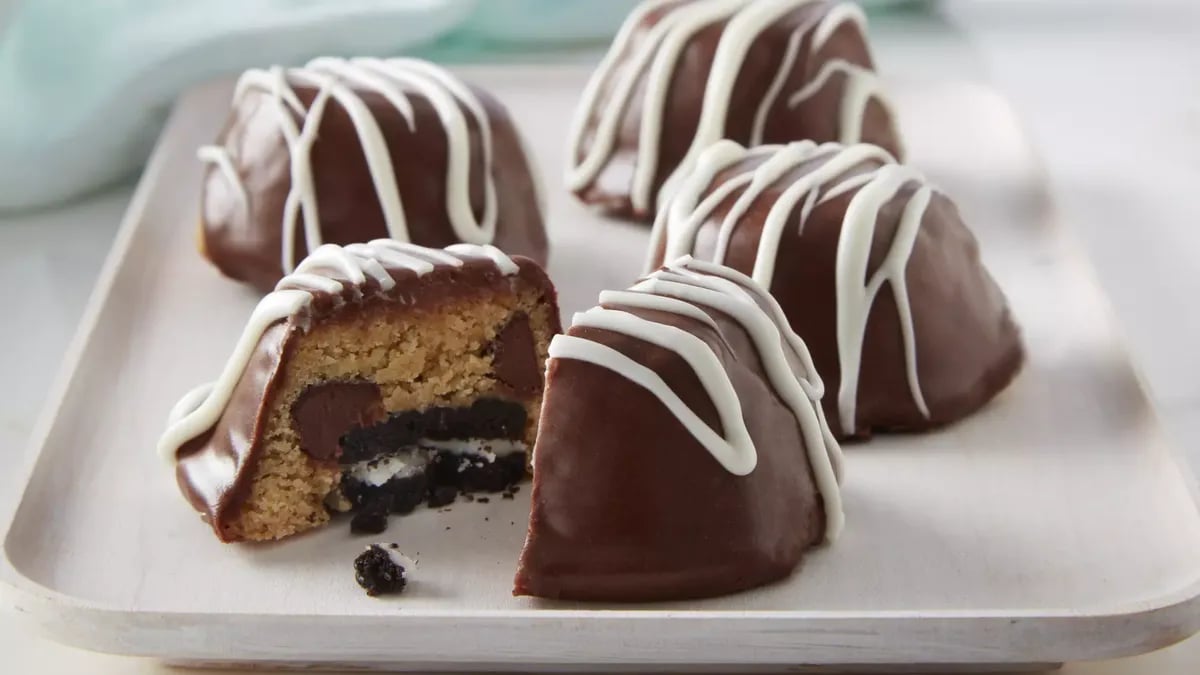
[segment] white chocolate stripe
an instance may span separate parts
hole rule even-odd
[[[449,141],[446,209],[457,238],[467,243],[486,244],[491,243],[495,232],[497,209],[493,168],[491,161],[491,139],[490,124],[483,106],[466,87],[449,88],[446,83],[453,79],[450,75],[428,63],[420,67],[413,65],[421,62],[410,59],[393,59],[387,60],[361,58],[352,60],[353,65],[371,69],[396,81],[413,87],[426,96],[437,112]],[[475,116],[480,130],[481,143],[484,147],[485,205],[482,221],[477,221],[471,207],[469,187],[471,168],[469,131],[463,111],[464,107]]]
[[[788,14],[811,0],[776,1],[750,3],[731,19],[725,27],[713,59],[713,64],[706,87],[700,117],[692,143],[687,154],[672,174],[676,176],[690,168],[698,156],[713,143],[724,138],[728,113],[736,83],[749,50],[761,33]],[[641,197],[643,206],[649,205],[652,171],[640,184],[635,179],[634,202],[636,207]]]
[[[838,141],[844,144],[852,144],[861,142],[867,107],[871,100],[876,100],[886,108],[888,104],[883,95],[881,83],[874,71],[843,61],[828,61],[813,79],[789,98],[788,106],[794,108],[823,89],[834,75],[839,73],[844,75],[843,91],[839,111],[839,136]]]
[[[690,303],[664,296],[656,291],[654,285],[647,285],[654,280],[648,280],[637,284],[629,291],[602,291],[599,297],[600,305],[621,305],[634,308],[668,312],[696,320],[715,330],[719,327],[707,313]]]
[[[203,162],[214,164],[237,194],[241,208],[245,211],[249,206],[249,196],[239,174],[233,164],[228,152],[221,146],[210,145],[200,147],[197,151],[197,158]]]
[[[819,488],[826,501],[826,508],[840,514],[841,508],[837,485],[841,471],[841,450],[825,420],[819,403],[825,391],[806,346],[785,324],[776,323],[753,298],[740,299],[722,290],[722,283],[736,285],[726,278],[689,274],[691,284],[658,282],[657,291],[723,312],[738,321],[752,338],[771,384],[800,422],[810,463],[817,478]],[[805,369],[803,374],[797,374],[787,360],[783,348],[786,341]],[[753,287],[738,285],[744,292]]]
[[[719,231],[718,244],[714,257],[717,262],[723,261],[735,226],[765,190],[779,180],[796,166],[812,158],[818,151],[818,146],[811,142],[800,142],[785,147],[774,154],[751,174],[751,181],[725,217]],[[700,224],[689,223],[693,228],[698,229]],[[768,222],[765,227],[769,227],[773,224]],[[763,239],[768,236],[764,230]],[[761,279],[755,278],[761,283]]]
[[[483,246],[471,244],[458,244],[445,248],[450,252],[459,254],[490,258],[501,272],[510,276],[515,275],[520,271],[520,267],[508,256],[495,246],[487,245]]]
[[[314,99],[312,106],[303,117],[303,128],[298,130],[285,101],[296,98],[281,67],[273,67],[270,71],[270,88],[277,105],[281,131],[288,146],[291,157],[290,168],[291,186],[284,205],[282,226],[283,242],[281,264],[284,271],[291,274],[295,266],[295,230],[299,216],[303,214],[306,242],[310,251],[321,243],[320,224],[311,160],[311,148],[317,137],[317,130],[330,96],[329,88],[322,88]]]
[[[923,415],[929,416],[917,376],[914,328],[905,278],[906,267],[926,209],[932,196],[932,188],[923,184],[908,202],[884,261],[863,287],[880,208],[894,197],[906,183],[924,180],[916,170],[898,165],[888,165],[879,171],[876,179],[862,188],[851,201],[844,218],[837,253],[837,280],[838,310],[837,327],[840,369],[842,374],[838,398],[839,412],[844,430],[854,430],[858,385],[866,327],[875,298],[884,281],[891,284],[898,310],[905,351],[905,363],[910,389],[915,403]]]
[[[768,213],[757,253],[752,277],[759,283],[769,288],[773,279],[778,257],[778,250],[786,224],[797,203],[808,194],[819,191],[824,184],[863,162],[873,158],[883,161],[888,157],[884,151],[876,146],[858,145],[846,151],[837,153],[824,164],[801,178],[782,193]],[[731,230],[735,223],[728,219],[723,227]],[[803,231],[804,224],[801,220],[798,231]],[[766,189],[770,184],[761,184],[760,189]],[[723,240],[728,241],[731,231]],[[812,158],[811,154],[803,159]],[[723,255],[718,261],[724,261]]]
[[[719,113],[709,111],[710,102],[718,97],[713,88],[723,86],[725,81],[735,79],[737,72],[727,79],[724,75],[726,61],[722,61],[722,50],[738,49],[738,42],[725,40],[741,17],[746,16],[737,12],[752,13],[754,5],[745,0],[713,0],[683,5],[683,11],[678,10],[665,19],[669,28],[674,28],[664,38],[647,75],[639,136],[638,155],[634,169],[631,199],[635,211],[649,211],[652,207],[651,200],[654,180],[657,174],[667,95],[674,78],[676,64],[694,35],[706,27],[718,21],[729,20],[718,46],[706,88],[698,128],[693,142],[697,143],[708,137],[709,144],[723,137],[724,111],[720,112],[722,131],[712,136],[711,130],[718,122],[712,120]],[[782,7],[788,4],[784,1],[769,4]],[[722,105],[725,110],[728,106],[727,98]]]
[[[819,51],[832,36],[840,26],[848,21],[855,23],[861,32],[865,34],[867,27],[867,19],[863,10],[857,3],[841,3],[832,8],[821,20],[814,32],[810,52],[815,53]]]
[[[757,455],[752,445],[735,445],[718,435],[683,402],[657,373],[611,347],[589,340],[568,335],[556,335],[549,346],[550,359],[568,359],[590,363],[615,372],[647,390],[662,402],[667,408],[726,470],[736,475],[748,475],[757,465]],[[745,434],[745,427],[743,422],[738,425],[741,433]]]
[[[445,264],[460,268],[464,264],[461,258],[446,251],[428,248],[409,243],[385,239],[379,239],[368,243],[377,254],[382,254],[380,259],[394,259],[399,261],[410,260],[421,261],[424,269],[424,262],[430,262],[436,264]],[[467,244],[468,248],[462,253],[485,258],[478,248]],[[364,245],[356,244],[346,247],[355,250]],[[400,266],[407,263],[399,262]]]
[[[651,49],[644,49],[636,58],[639,66],[628,70],[622,83],[609,93],[610,98],[618,98],[620,105],[609,105],[601,112],[596,137],[583,160],[577,161],[577,156],[583,152],[583,137],[592,114],[596,107],[602,87],[612,76],[612,71],[628,49],[633,33],[650,13],[679,0],[646,0],[633,10],[620,29],[612,45],[585,87],[571,123],[568,147],[568,169],[566,179],[569,190],[579,190],[593,179],[612,149],[616,134],[615,129],[621,113],[633,91],[637,76],[653,53]],[[660,39],[666,28],[654,32],[642,39],[649,41]]]
[[[337,76],[310,70],[294,70],[289,77],[301,84],[329,90],[331,95],[349,116],[361,145],[363,156],[369,171],[390,237],[402,240],[408,240],[407,223],[396,179],[391,153],[377,119],[358,93],[339,82]],[[307,250],[311,251],[322,243],[319,228],[307,228]],[[320,126],[320,115],[314,124]]]
[[[271,326],[290,317],[300,317],[311,305],[317,293],[339,296],[345,291],[345,283],[350,283],[358,298],[368,276],[378,283],[381,293],[392,289],[396,284],[387,269],[407,269],[419,276],[431,273],[439,266],[461,267],[468,258],[490,260],[505,277],[517,274],[520,268],[513,260],[494,247],[460,244],[441,251],[388,240],[376,240],[365,244],[356,244],[344,248],[330,244],[319,247],[301,263],[296,272],[283,278],[274,291],[263,298],[255,308],[229,359],[215,382],[197,388],[186,394],[169,412],[167,429],[157,444],[158,453],[167,461],[175,461],[177,452],[183,445],[214,427],[224,412],[261,339]]]
[[[163,458],[172,461],[180,447],[213,427],[227,406],[237,384],[254,354],[260,340],[270,326],[282,318],[299,312],[311,302],[311,294],[298,290],[275,291],[264,297],[256,307],[249,320],[221,374],[213,384],[205,385],[207,393],[200,388],[189,392],[172,410],[168,419],[169,426],[158,442],[158,451]]]
[[[756,114],[749,141],[750,146],[762,145],[769,112],[775,103],[795,65],[800,49],[800,45],[809,26],[801,26],[795,30],[789,38],[780,66],[762,101]]]
[[[660,203],[673,192],[706,148],[723,138],[734,88],[750,48],[763,32],[794,10],[816,0],[778,0],[772,3],[749,0],[698,0],[694,2],[661,1],[644,3],[630,15],[585,89],[571,126],[566,180],[569,190],[580,191],[597,179],[613,153],[624,120],[639,84],[644,84],[636,159],[631,180],[630,201],[637,212],[652,210],[667,97],[679,60],[691,39],[704,28],[725,20],[709,74],[697,127],[684,160],[671,173],[657,196]],[[757,108],[749,138],[751,145],[761,144],[772,108],[793,71],[805,36],[812,35],[808,52],[816,54],[843,23],[851,22],[865,32],[865,14],[853,3],[840,3],[829,10],[816,22],[801,26],[789,37],[779,67]],[[859,140],[868,101],[876,100],[885,105],[876,79],[852,74],[859,67],[841,60],[830,60],[825,65],[850,75],[842,95],[839,136],[844,143]],[[662,14],[634,46],[633,37],[654,11]],[[599,99],[608,84],[604,102]]]
[[[707,199],[719,193],[722,200],[741,189],[738,199],[720,225],[714,262],[725,262],[730,241],[753,203],[788,174],[806,162],[829,157],[786,187],[776,198],[764,219],[752,271],[753,280],[768,289],[772,286],[785,226],[799,213],[798,237],[816,205],[855,191],[843,218],[835,264],[837,280],[838,357],[842,375],[838,395],[838,415],[843,429],[849,434],[856,430],[856,400],[866,326],[876,295],[884,282],[890,282],[898,310],[905,353],[905,371],[913,401],[923,415],[929,415],[918,377],[915,330],[904,272],[924,214],[934,192],[919,172],[897,164],[890,154],[878,147],[862,144],[844,147],[833,144],[794,143],[787,146],[762,146],[748,150],[728,141],[715,145],[698,160],[698,170],[681,184],[675,196],[664,206],[655,225],[655,240],[665,242],[666,259],[692,253],[699,230],[712,216]],[[863,286],[880,210],[907,183],[918,183],[919,189],[909,197],[898,228],[881,268]],[[713,187],[715,175],[758,153],[772,153],[768,160]],[[845,177],[860,166],[867,170]],[[722,190],[732,183],[734,190]]]
[[[413,59],[344,59],[326,57],[315,59],[303,68],[247,71],[239,80],[234,96],[235,103],[252,91],[265,91],[276,106],[281,131],[291,156],[291,188],[285,200],[282,228],[281,266],[286,274],[295,270],[296,230],[303,221],[305,248],[312,253],[323,241],[310,155],[329,98],[333,98],[347,112],[357,133],[389,236],[401,242],[410,238],[391,153],[379,124],[357,88],[381,95],[415,131],[415,116],[410,94],[426,97],[437,113],[447,137],[446,213],[456,238],[471,244],[489,244],[494,238],[498,215],[492,131],[488,111],[472,90],[440,67]],[[472,116],[480,136],[484,204],[482,217],[477,220],[471,204],[472,144],[466,115]],[[216,165],[249,205],[248,198],[224,148],[202,148],[202,159]],[[293,89],[293,84],[317,87],[318,93],[307,110]],[[536,167],[527,161],[531,173],[536,174]],[[298,129],[295,117],[303,121]]]
[[[653,271],[660,248],[665,247],[666,254],[662,259],[671,260],[690,252],[695,242],[695,235],[709,213],[724,199],[725,188],[718,186],[722,196],[709,195],[704,197],[704,204],[700,203],[703,194],[718,174],[754,154],[774,152],[776,145],[747,150],[735,142],[724,140],[713,145],[697,164],[697,169],[681,187],[676,196],[660,210],[653,226],[646,267],[647,273]],[[739,176],[729,181],[736,184],[727,191],[732,192],[737,186],[749,181],[749,177]]]
[[[764,308],[800,362],[807,376],[803,378],[809,385],[808,393],[813,400],[822,399],[825,393],[825,387],[807,345],[790,327],[787,317],[775,297],[751,278],[729,267],[693,259],[688,255],[669,265],[668,270],[689,275],[699,283],[721,281],[737,287],[754,298],[759,306]],[[816,405],[822,431],[826,438],[826,446],[834,473],[840,483],[842,473],[843,457],[841,449],[828,426],[822,406]]]
[[[819,401],[823,388],[804,343],[788,327],[776,302],[749,278],[727,268],[683,258],[650,275],[627,292],[605,292],[600,302],[673,313],[715,326],[705,307],[724,314],[743,326],[758,352],[769,383],[797,418],[826,516],[826,539],[833,540],[843,527],[843,516],[838,483],[841,471],[841,452],[827,425]],[[678,397],[658,374],[611,347],[577,336],[557,336],[550,346],[551,359],[571,359],[591,363],[617,373],[653,393],[716,460],[734,475],[747,475],[757,464],[757,452],[747,431],[741,405],[728,374],[711,345],[693,334],[620,309],[595,308],[577,316],[574,326],[588,326],[627,335],[675,352],[691,366],[717,411],[725,436],[721,437]],[[786,354],[785,345],[797,358],[805,372],[798,374]]]
[[[703,340],[682,329],[650,321],[628,312],[597,307],[574,316],[573,326],[597,328],[630,336],[676,353],[690,366],[717,409],[718,418],[725,433],[725,439],[719,436],[688,409],[689,416],[680,419],[725,469],[736,475],[748,475],[757,465],[757,454],[746,426],[737,394],[719,358]],[[693,423],[698,421],[709,433],[703,433]],[[663,393],[655,391],[656,396],[663,401]]]
[[[405,120],[410,131],[416,132],[415,114],[412,105],[405,92],[384,77],[364,68],[355,67],[342,58],[319,57],[307,63],[307,69],[322,71],[338,77],[349,83],[377,93],[386,99]]]

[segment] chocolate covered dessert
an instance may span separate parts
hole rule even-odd
[[[531,259],[509,257],[495,248],[461,244],[439,250],[382,240],[343,247],[328,244],[317,249],[259,303],[218,380],[185,396],[174,409],[158,450],[175,464],[178,486],[223,542],[277,539],[323,525],[334,511],[365,513],[358,531],[379,531],[379,513],[407,513],[422,503],[448,504],[459,491],[503,492],[525,475],[526,457],[536,435],[548,342],[560,330],[555,292],[544,272]]]
[[[506,109],[487,92],[468,84],[434,64],[413,59],[319,58],[300,68],[249,70],[239,79],[229,119],[216,144],[199,149],[199,157],[206,162],[201,199],[201,250],[224,274],[267,291],[309,253],[324,243],[344,245],[383,238],[435,247],[460,243],[490,245],[546,263],[547,243],[535,171]]]
[[[963,222],[955,204],[913,168],[897,163],[888,152],[876,146],[803,143],[747,149],[727,140],[706,150],[654,224],[649,269],[683,254],[722,264],[749,274],[777,298],[792,327],[811,348],[815,365],[831,389],[823,404],[838,437],[866,436],[877,431],[923,431],[949,423],[975,412],[1005,388],[1020,370],[1024,355],[1019,332],[1004,295],[982,263],[976,239]]]
[[[901,149],[889,105],[882,94],[866,38],[864,12],[854,3],[816,0],[644,0],[629,17],[584,92],[575,117],[569,143],[568,187],[586,203],[610,214],[649,220],[678,175],[689,172],[702,151],[721,138],[753,145],[805,140],[874,143],[899,156]]]
[[[532,510],[527,539],[516,576],[514,594],[557,599],[609,601],[655,601],[715,596],[762,585],[790,575],[807,549],[837,536],[843,521],[839,485],[840,449],[825,421],[820,402],[824,387],[803,342],[791,332],[776,301],[749,278],[729,268],[682,258],[625,291],[601,293],[599,306],[576,316],[573,327],[551,342],[545,399],[534,458]]]

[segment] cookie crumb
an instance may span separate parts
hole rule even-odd
[[[429,492],[427,500],[427,505],[431,508],[439,508],[447,506],[455,502],[459,494],[458,489],[452,486],[443,485],[432,488]]]
[[[403,591],[407,583],[405,567],[399,561],[404,557],[394,550],[398,547],[394,544],[390,546],[391,551],[378,544],[372,544],[354,560],[355,580],[371,597],[388,594],[397,594]]]
[[[362,509],[351,518],[350,528],[352,534],[380,534],[387,530],[388,525],[389,505],[386,500],[376,500]]]

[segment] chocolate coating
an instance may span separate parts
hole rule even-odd
[[[1019,330],[1003,293],[982,263],[978,241],[964,223],[954,202],[935,189],[925,210],[904,273],[915,341],[916,373],[930,415],[924,415],[914,400],[906,367],[905,340],[893,284],[884,284],[871,305],[864,335],[858,379],[855,428],[842,428],[837,395],[842,384],[838,329],[839,312],[851,312],[839,299],[837,276],[839,253],[849,206],[863,188],[850,189],[832,198],[825,197],[832,187],[880,170],[886,163],[871,158],[838,175],[818,190],[812,210],[804,214],[799,202],[789,214],[780,234],[770,288],[797,334],[804,338],[829,392],[823,400],[830,426],[839,437],[868,437],[874,432],[915,432],[933,429],[966,417],[986,404],[1010,383],[1022,366],[1024,355]],[[749,274],[754,271],[764,245],[764,230],[769,214],[785,191],[848,149],[830,148],[791,169],[761,192],[741,215],[725,223],[735,203],[745,196],[746,186],[731,190],[702,221],[687,252],[702,260],[715,260],[723,226],[733,228],[720,263]],[[903,214],[923,180],[910,179],[878,209],[864,283],[881,267],[897,235]],[[700,195],[701,201],[734,178],[743,177],[768,161],[769,154],[747,157],[718,173]],[[664,238],[651,261],[664,259]]]
[[[703,310],[715,321],[715,328],[689,316],[617,304],[603,305],[693,334],[712,350],[727,373],[757,455],[757,466],[746,475],[736,475],[725,468],[651,391],[619,373],[587,361],[552,357],[534,460],[534,482],[530,526],[515,581],[514,594],[585,601],[645,602],[709,597],[743,590],[785,578],[797,567],[805,550],[821,541],[826,527],[824,507],[806,451],[805,437],[795,414],[783,403],[768,378],[754,342],[743,325],[722,312]],[[708,395],[694,369],[677,352],[625,334],[599,328],[574,326],[566,333],[612,348],[655,373],[714,433],[725,434],[714,402]],[[800,370],[792,355],[788,356],[792,370]]]
[[[341,454],[341,437],[353,429],[368,427],[380,421],[384,416],[381,392],[376,384],[368,382],[334,381],[311,386],[301,393],[292,406],[292,415],[300,440],[300,449],[316,460],[337,460]]]
[[[902,147],[889,107],[874,90],[850,124],[844,110],[855,104],[852,78],[873,77],[874,66],[859,13],[843,12],[846,2],[782,0],[776,4],[795,6],[756,33],[731,34],[730,23],[762,5],[749,2],[725,18],[708,23],[688,36],[677,56],[668,53],[669,38],[655,42],[651,35],[666,22],[701,12],[701,1],[679,0],[640,16],[631,15],[632,31],[627,46],[613,45],[614,65],[597,72],[598,95],[594,104],[579,111],[584,120],[574,155],[576,165],[606,137],[600,126],[607,107],[621,105],[621,85],[632,72],[638,80],[622,110],[611,151],[606,153],[601,170],[574,191],[581,200],[611,215],[647,221],[655,217],[654,197],[690,153],[722,138],[752,145],[806,140],[873,143],[901,157]],[[717,107],[724,119],[718,134],[698,139],[706,103],[724,67],[738,68],[729,95],[708,102],[710,108]],[[656,161],[647,204],[640,207],[632,196],[640,151],[653,142]],[[662,76],[670,79],[661,99],[650,99],[652,68],[639,66],[639,60],[647,50],[670,65]],[[718,54],[732,46],[747,46],[744,59],[720,62]],[[661,118],[661,127],[653,140],[643,136],[647,119]],[[823,20],[837,21],[831,32],[817,43]],[[832,64],[850,66],[851,70],[836,70],[819,82],[823,69]],[[812,94],[792,104],[789,98],[811,85],[816,87]],[[785,76],[777,82],[781,67],[791,64]]]
[[[248,283],[265,292],[271,290],[286,272],[281,263],[285,222],[285,203],[293,189],[295,151],[290,149],[282,128],[282,114],[270,91],[251,87],[235,98],[230,117],[216,144],[227,153],[244,189],[248,204],[220,167],[211,162],[204,173],[201,206],[202,252],[227,276]],[[380,93],[348,83],[379,127],[394,174],[403,208],[410,243],[439,248],[458,242],[447,208],[447,176],[451,143],[442,119],[428,98],[418,91],[405,90],[413,114],[411,126],[399,110]],[[485,110],[490,131],[492,171],[485,177],[484,137],[474,117],[463,107],[469,142],[470,170],[469,207],[478,220],[484,214],[486,180],[494,180],[498,211],[492,244],[509,253],[523,255],[545,265],[548,245],[533,172],[508,111],[490,93],[466,84]],[[325,105],[311,150],[311,163],[322,242],[344,245],[391,236],[373,174],[364,154],[364,139],[344,104],[332,98]],[[309,111],[320,91],[319,87],[293,82],[296,98]],[[295,227],[294,260],[300,261],[308,254],[302,212]],[[307,117],[290,111],[291,118],[301,130]]]
[[[301,310],[270,325],[262,334],[249,362],[237,381],[224,411],[212,428],[182,445],[175,454],[177,482],[190,503],[210,523],[220,540],[230,541],[227,524],[246,497],[262,447],[262,434],[275,392],[281,384],[285,367],[302,334],[312,323],[337,320],[365,312],[386,315],[391,312],[406,314],[460,299],[511,293],[514,287],[534,289],[556,309],[556,292],[543,270],[529,258],[513,257],[520,270],[513,276],[507,276],[488,258],[464,255],[461,267],[438,263],[431,272],[421,275],[406,267],[384,264],[384,269],[395,285],[386,291],[369,275],[363,283],[353,282],[339,267],[320,268],[319,273],[342,284],[342,292],[334,294],[309,289],[313,300]],[[316,439],[325,439],[329,434],[314,432]],[[362,391],[356,391],[354,398],[361,398]],[[327,440],[318,440],[327,449]],[[284,291],[292,287],[285,281]]]

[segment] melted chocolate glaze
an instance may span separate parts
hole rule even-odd
[[[814,95],[793,108],[788,105],[786,93],[798,91],[811,81],[826,63],[835,59],[872,70],[874,66],[864,34],[853,21],[841,24],[818,51],[810,50],[816,26],[839,2],[813,2],[799,6],[766,29],[751,45],[740,71],[727,110],[724,138],[748,144],[759,107],[776,75],[791,36],[798,30],[804,32],[796,61],[766,119],[762,142],[772,144],[808,139],[820,142],[841,140],[840,115],[847,77],[837,73]],[[720,21],[698,32],[688,42],[670,76],[663,117],[656,174],[651,194],[656,194],[687,154],[697,130],[714,58],[728,21]],[[582,200],[614,216],[649,221],[655,217],[654,209],[636,212],[630,199],[631,183],[641,139],[641,122],[649,103],[644,98],[646,73],[622,116],[614,149],[598,177],[576,193]],[[886,108],[873,99],[866,108],[861,141],[881,146],[900,159],[904,151],[891,115]],[[611,98],[635,51],[629,49],[623,62],[601,86],[600,106]],[[648,14],[637,28],[631,45],[640,44],[669,11],[665,10]],[[585,147],[594,140],[601,110],[586,110]]]
[[[590,363],[568,359],[551,359],[534,460],[534,483],[528,535],[515,580],[514,594],[566,600],[640,602],[698,598],[735,592],[784,578],[796,568],[804,551],[822,540],[825,524],[824,511],[796,418],[768,384],[755,346],[743,327],[726,315],[711,311],[717,331],[689,317],[615,305],[619,309],[685,330],[710,345],[729,374],[758,455],[758,466],[746,476],[737,476],[724,469],[653,393],[621,375]],[[566,334],[585,337],[612,348],[656,372],[677,396],[718,434],[724,433],[715,408],[692,368],[675,352],[623,334],[593,328],[571,327]]]
[[[984,266],[976,238],[964,223],[954,202],[936,190],[922,221],[920,232],[905,271],[916,345],[917,378],[930,413],[926,418],[915,404],[909,387],[899,313],[891,288],[885,285],[874,300],[865,332],[857,398],[856,429],[842,429],[837,396],[841,381],[838,345],[836,271],[840,237],[848,206],[858,190],[851,190],[836,198],[819,202],[799,227],[800,207],[796,208],[783,228],[770,292],[779,302],[794,331],[806,342],[828,390],[823,402],[829,424],[839,438],[867,438],[874,432],[918,432],[934,429],[966,417],[988,403],[1015,378],[1025,360],[1019,329],[1001,290]],[[812,160],[783,177],[764,192],[738,221],[722,264],[747,274],[753,273],[768,212],[783,192],[821,162]],[[897,232],[903,210],[917,187],[914,182],[899,191],[879,212],[867,270],[868,279],[882,263]],[[743,191],[735,189],[708,217],[699,230],[691,253],[700,260],[713,260],[722,224]],[[719,174],[705,195],[764,160],[750,158]],[[833,183],[880,168],[873,160],[855,168]],[[658,250],[656,261],[662,263],[663,250]]]
[[[249,196],[249,204],[244,206],[238,193],[214,164],[205,169],[201,207],[203,251],[225,276],[249,283],[266,293],[284,274],[281,264],[285,200],[291,188],[291,154],[282,133],[278,110],[265,91],[248,91],[237,104],[217,142],[227,150]],[[422,94],[410,93],[415,124],[411,127],[391,103],[377,93],[362,90],[359,94],[378,123],[390,153],[406,215],[410,242],[438,248],[458,242],[446,210],[447,136],[436,110]],[[323,242],[344,245],[388,237],[388,231],[357,130],[345,108],[331,100],[320,123],[311,156]],[[493,141],[494,173],[499,211],[493,244],[507,253],[525,255],[543,265],[547,259],[548,243],[532,174],[513,123],[505,107],[486,92],[472,87],[489,116]],[[478,217],[484,206],[482,138],[472,116],[467,114],[473,161],[470,185],[471,207]],[[318,92],[312,86],[292,85],[300,101],[309,108]],[[303,236],[296,236],[295,261],[301,261],[308,253]],[[304,123],[300,115],[294,115],[297,125]]]

